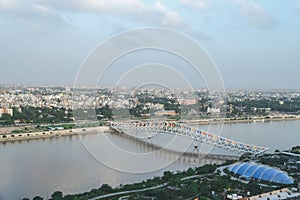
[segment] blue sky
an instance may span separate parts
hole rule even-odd
[[[38,85],[72,85],[77,71],[80,65],[92,49],[107,38],[122,31],[149,26],[170,28],[185,33],[200,43],[207,51],[218,66],[226,88],[251,88],[255,89],[266,88],[290,88],[299,89],[300,81],[300,55],[299,51],[300,43],[300,0],[255,1],[239,0],[164,0],[158,1],[150,0],[15,0],[0,0],[0,66],[1,71],[0,84],[15,83]]]

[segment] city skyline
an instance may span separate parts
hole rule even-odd
[[[73,85],[77,71],[83,61],[95,46],[109,37],[124,31],[145,27],[157,27],[173,29],[191,37],[203,46],[219,68],[222,77],[226,88],[269,89],[275,88],[282,89],[290,88],[297,89],[300,82],[298,78],[300,58],[297,54],[297,50],[300,44],[299,38],[300,4],[298,0],[280,1],[263,1],[229,0],[225,2],[201,0],[156,1],[118,0],[97,2],[92,0],[82,1],[48,1],[38,2],[29,0],[20,2],[3,0],[0,4],[0,22],[3,28],[0,32],[1,50],[0,60],[2,74],[0,84],[51,85]]]

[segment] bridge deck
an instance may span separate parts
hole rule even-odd
[[[140,131],[157,132],[161,132],[171,134],[178,135],[186,137],[202,142],[226,149],[243,153],[250,153],[256,155],[264,152],[268,149],[265,147],[260,147],[255,145],[247,144],[230,139],[211,133],[202,130],[197,128],[186,125],[181,123],[162,121],[152,121],[150,122],[115,122],[111,123],[111,128],[117,129],[119,131],[123,131],[123,132],[135,130]]]

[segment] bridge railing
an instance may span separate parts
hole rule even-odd
[[[179,135],[191,138],[198,141],[217,146],[222,148],[240,152],[243,153],[260,154],[267,150],[267,148],[249,144],[247,144],[230,139],[199,129],[195,127],[191,127],[187,125],[180,123],[175,122],[159,121],[150,121],[148,122],[115,122],[111,123],[111,128],[116,128],[124,132],[132,130],[146,131],[153,132],[163,132],[165,133]]]

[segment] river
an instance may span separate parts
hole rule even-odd
[[[188,154],[183,155],[174,151],[183,149],[189,152],[196,153],[193,142],[184,138],[177,138],[167,135],[156,135],[149,139],[143,136],[141,137],[144,142],[139,141],[123,135],[108,133],[100,133],[81,136],[70,136],[35,140],[4,143],[0,144],[0,200],[8,200],[21,199],[24,197],[32,198],[34,196],[39,195],[47,199],[56,190],[63,191],[64,194],[70,194],[83,192],[99,187],[104,183],[116,186],[123,184],[136,182],[162,175],[163,171],[170,170],[174,171],[181,170],[209,163],[220,163],[223,161],[215,158],[200,158],[196,156]],[[233,123],[224,125],[220,133],[220,124],[206,125],[199,126],[201,129],[215,131],[223,136],[244,142],[268,147],[270,153],[277,149],[282,150],[291,148],[293,146],[300,145],[300,121],[279,121],[277,122]],[[157,148],[156,145],[168,146],[169,143],[172,151]],[[209,152],[218,153],[225,153],[215,148]],[[180,149],[176,149],[179,145]]]

